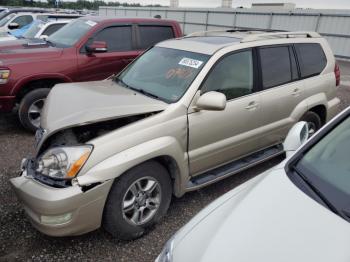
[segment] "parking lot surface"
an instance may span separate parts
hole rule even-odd
[[[167,239],[204,207],[212,201],[233,188],[280,162],[282,158],[275,159],[255,167],[203,189],[189,193],[179,199],[174,198],[165,218],[142,238],[128,242],[115,240],[102,229],[97,230],[82,236],[74,237],[55,238],[46,236],[38,232],[30,225],[9,184],[9,179],[18,175],[19,166],[22,158],[33,154],[33,135],[27,133],[21,128],[15,115],[3,113],[0,117],[0,247],[0,261],[21,261],[25,260],[36,261],[84,261],[88,260],[95,261],[153,261],[159,253]],[[350,63],[340,62],[342,74],[342,85],[338,90],[338,96],[341,100],[340,110],[350,105]]]

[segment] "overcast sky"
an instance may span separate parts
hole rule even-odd
[[[350,0],[292,0],[286,2],[292,2],[297,4],[297,7],[301,7],[305,8],[306,7],[317,8],[340,9],[350,9]],[[179,0],[180,4],[180,7],[217,7],[221,5],[221,0]],[[285,2],[287,1],[279,0],[233,0],[233,7],[243,6],[250,7],[251,3],[259,3],[276,2],[280,3],[281,2]],[[120,2],[136,3],[147,4],[154,4],[169,5],[169,0],[117,0]],[[110,1],[115,1],[113,0],[107,0]]]

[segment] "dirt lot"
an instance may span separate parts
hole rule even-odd
[[[182,199],[174,199],[167,215],[155,228],[143,237],[135,241],[129,242],[116,241],[101,229],[79,237],[54,238],[43,235],[32,228],[11,189],[8,180],[17,175],[19,165],[22,158],[33,153],[33,136],[22,130],[15,116],[8,114],[0,116],[0,238],[0,261],[21,261],[25,260],[40,261],[92,260],[97,261],[105,260],[122,261],[153,261],[160,252],[165,241],[200,210],[216,198],[240,184],[281,161],[281,158],[275,159],[201,190],[187,194]],[[341,63],[343,84],[337,94],[342,100],[341,109],[350,105],[350,65],[346,63]]]

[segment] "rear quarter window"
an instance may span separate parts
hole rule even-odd
[[[327,61],[326,57],[320,44],[314,43],[304,43],[302,44],[295,44],[295,47],[300,67],[301,75],[302,78],[305,78],[315,76],[320,74],[324,69],[326,67]]]
[[[154,25],[139,25],[139,44],[140,42],[139,48],[143,50],[148,48],[154,45],[159,42],[169,39],[174,38],[174,32],[172,27],[170,26]]]

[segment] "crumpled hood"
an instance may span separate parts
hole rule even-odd
[[[77,125],[81,125],[91,123],[128,116],[159,111],[164,110],[169,104],[143,95],[118,85],[113,80],[106,80],[104,81],[98,81],[77,83],[61,84],[56,85],[51,91],[47,99],[42,113],[41,126],[47,130],[48,134],[57,130]]]
[[[173,262],[184,261],[210,262],[214,261],[227,262],[251,262],[258,261],[281,262],[309,261],[340,262],[350,261],[350,251],[348,247],[350,240],[350,224],[313,200],[295,186],[286,175],[283,169],[273,171],[258,182],[236,193],[225,199],[225,194],[216,208],[209,206],[205,218],[201,213],[175,235],[173,254]]]

